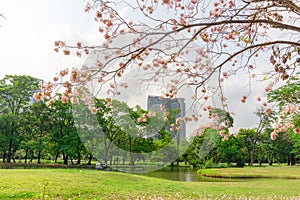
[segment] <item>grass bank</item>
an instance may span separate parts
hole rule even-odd
[[[299,187],[300,183],[300,179],[255,179],[247,181],[219,182],[178,182],[118,172],[107,172],[92,170],[64,169],[0,169],[0,195],[1,199],[95,199],[238,199],[295,199],[300,196],[300,192]]]
[[[267,178],[288,179],[300,179],[300,166],[271,166],[267,167],[255,167],[233,168],[222,168],[208,169],[204,169],[198,170],[198,173],[202,175],[203,176],[209,177],[226,178]]]

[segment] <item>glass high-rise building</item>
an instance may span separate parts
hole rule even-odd
[[[185,99],[183,98],[176,98],[172,99],[168,98],[160,99],[160,97],[156,96],[148,96],[147,106],[147,110],[150,111],[160,112],[164,112],[168,109],[173,110],[180,109],[180,112],[177,117],[184,118],[186,114],[185,101]],[[182,119],[182,123],[179,132],[179,137],[182,138],[186,138],[186,125]],[[163,110],[161,110],[161,105],[164,105],[165,109]],[[175,132],[171,135],[175,136]]]

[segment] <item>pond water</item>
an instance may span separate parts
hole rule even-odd
[[[216,182],[241,181],[246,181],[244,180],[237,179],[217,178],[205,177],[198,174],[197,173],[197,169],[183,168],[179,168],[175,167],[171,168],[172,167],[166,167],[168,168],[163,168],[159,170],[146,173],[140,175],[143,175],[151,177],[166,179],[170,180],[188,182]]]

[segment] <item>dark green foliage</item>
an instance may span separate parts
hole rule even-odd
[[[146,121],[138,120],[149,113],[138,106],[131,108],[123,102],[111,100],[111,107],[106,106],[108,100],[100,99],[95,99],[95,104],[98,109],[96,116],[97,125],[101,126],[101,132],[95,134],[105,135],[103,144],[97,146],[98,142],[94,136],[86,135],[87,139],[78,135],[78,128],[83,130],[87,127],[75,125],[71,102],[63,103],[59,97],[50,107],[43,102],[33,102],[31,97],[37,89],[38,79],[26,76],[7,76],[0,81],[0,102],[1,106],[0,123],[0,153],[3,162],[16,161],[16,158],[24,159],[26,163],[36,159],[39,164],[44,159],[51,159],[56,162],[61,156],[65,164],[71,163],[80,164],[81,159],[86,159],[89,165],[94,157],[99,158],[93,153],[99,150],[103,155],[100,159],[109,164],[121,163],[123,158],[127,158],[128,154],[130,159],[125,161],[133,165],[146,159],[156,162],[172,162],[179,157],[176,161],[183,161],[193,166],[212,167],[237,166],[242,168],[247,160],[248,164],[256,163],[264,163],[283,162],[293,165],[299,160],[300,136],[293,133],[292,128],[285,133],[280,133],[275,141],[270,140],[271,126],[275,119],[273,113],[267,116],[261,108],[256,112],[261,121],[256,129],[241,129],[236,136],[230,135],[226,141],[220,136],[219,131],[209,128],[200,135],[193,137],[191,141],[184,144],[189,147],[186,152],[179,152],[176,131],[169,132],[170,124],[174,123],[180,110],[169,110],[168,120],[164,122],[162,113],[158,112],[156,116],[148,117]],[[298,94],[299,81],[295,77],[287,85],[269,93],[270,101],[275,101],[282,105],[299,101],[293,98]],[[218,123],[222,125],[222,130],[227,134],[233,125],[233,119],[228,112],[215,108],[209,114],[218,116]],[[296,114],[293,119],[296,128],[300,128],[300,117]],[[87,113],[81,112],[82,119],[89,121]],[[162,149],[160,153],[146,154]],[[81,139],[85,139],[85,147]],[[119,153],[118,148],[125,151]]]

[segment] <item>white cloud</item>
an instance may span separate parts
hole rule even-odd
[[[78,66],[85,62],[85,58],[80,59],[73,56],[65,56],[59,53],[53,51],[55,40],[63,40],[72,43],[79,41],[89,42],[94,44],[100,42],[100,35],[97,34],[97,24],[93,21],[93,17],[92,13],[84,13],[83,9],[85,1],[79,0],[42,0],[31,0],[27,1],[0,1],[0,13],[4,14],[6,20],[0,19],[0,70],[0,78],[7,74],[24,74],[29,75],[46,80],[51,80],[55,73],[64,68]],[[236,130],[242,127],[251,127],[255,126],[257,119],[253,113],[257,105],[255,101],[256,96],[259,96],[263,86],[257,83],[252,87],[251,95],[254,97],[249,98],[246,104],[242,104],[240,101],[241,96],[245,95],[245,88],[246,82],[240,82],[245,79],[239,75],[235,78],[231,79],[226,82],[226,94],[230,100],[229,109],[236,113],[235,120]],[[127,97],[128,101],[132,101],[133,96],[138,94],[133,94]],[[124,8],[123,13],[130,15],[129,11]],[[141,101],[145,101],[144,97]]]
[[[93,15],[84,13],[83,9],[84,5],[84,1],[67,0],[63,1],[58,0],[46,1],[33,0],[29,1],[6,1],[0,3],[1,11],[7,20],[1,20],[0,37],[0,53],[1,57],[0,62],[0,69],[1,67],[0,78],[7,74],[24,74],[33,76],[47,80],[51,79],[54,74],[64,67],[79,66],[85,60],[76,58],[73,56],[66,56],[54,52],[54,40],[61,40],[73,42],[90,39],[95,40],[96,36],[90,34],[96,25],[93,21]]]

